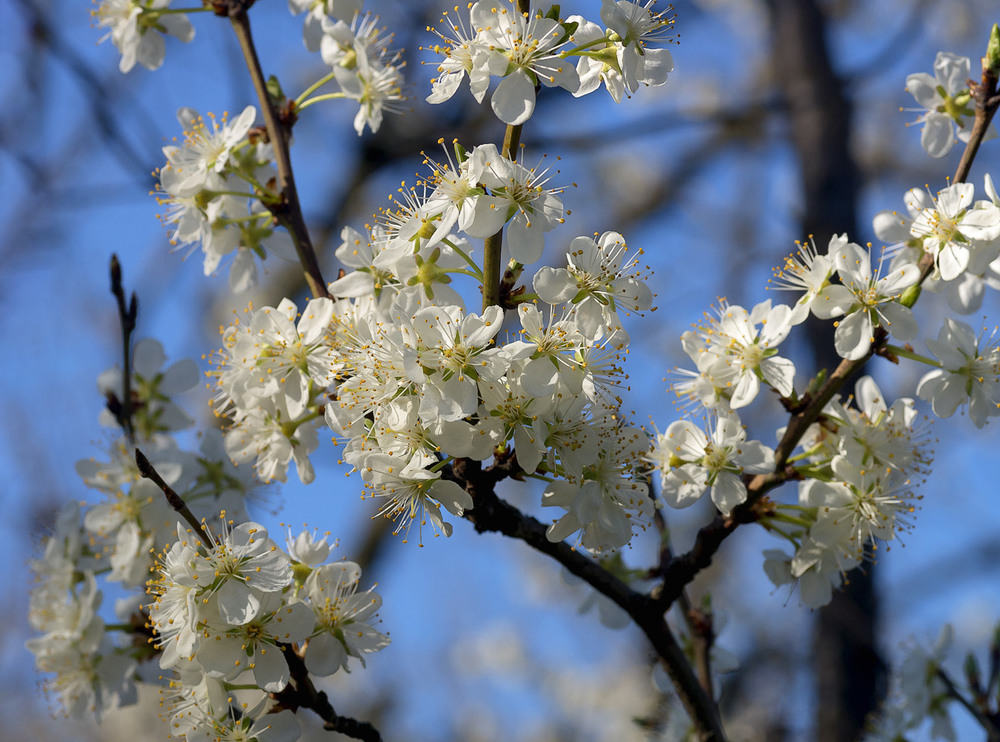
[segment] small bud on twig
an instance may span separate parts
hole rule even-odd
[[[1000,27],[995,22],[992,27],[987,49],[986,55],[983,59],[983,71],[991,73],[994,76],[1000,76]]]

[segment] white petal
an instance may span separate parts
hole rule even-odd
[[[510,223],[505,236],[511,257],[525,265],[527,265],[540,261],[544,247],[544,234],[542,229],[534,226],[529,228],[523,218],[515,217]]]
[[[745,442],[739,445],[739,450],[737,455],[733,457],[733,462],[742,468],[744,472],[751,474],[767,473],[773,469],[775,460],[775,453],[772,449],[764,445],[759,441],[754,440]]]
[[[491,99],[491,107],[500,120],[509,125],[521,125],[530,118],[533,112],[535,104],[535,86],[524,70],[518,69],[502,80],[494,92]]]
[[[857,302],[855,295],[845,286],[833,284],[825,287],[812,303],[811,308],[814,315],[821,319],[830,319],[846,314]]]
[[[746,500],[747,496],[747,490],[741,478],[730,472],[721,472],[717,477],[711,491],[711,497],[714,503],[723,515],[729,515],[732,509]]]
[[[706,473],[704,468],[691,464],[687,464],[669,472],[662,480],[661,494],[669,506],[678,509],[690,506],[704,495],[706,484]]]
[[[872,324],[867,312],[859,311],[849,315],[840,322],[835,332],[835,347],[838,354],[848,360],[856,360],[862,358],[868,351],[871,346],[872,338]]]
[[[957,245],[950,242],[938,253],[937,262],[941,277],[944,281],[950,281],[956,278],[967,268],[969,261],[969,251],[967,247]]]
[[[766,381],[783,396],[788,396],[792,393],[794,386],[795,365],[791,360],[778,356],[774,356],[761,362],[760,369]]]
[[[895,302],[880,304],[878,313],[886,328],[897,340],[912,340],[918,333],[918,324],[911,309]]]
[[[945,114],[932,113],[926,118],[921,134],[921,144],[930,157],[939,158],[946,156],[952,148],[955,142],[954,123],[950,117]]]
[[[942,103],[942,99],[936,90],[937,81],[926,73],[916,73],[908,76],[906,82],[906,89],[916,100],[921,106],[927,109],[932,110]]]

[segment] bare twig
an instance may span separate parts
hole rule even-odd
[[[123,374],[122,399],[117,401],[109,391],[107,406],[123,429],[130,443],[135,444],[133,424],[133,407],[131,385],[132,362],[131,355],[131,337],[136,326],[137,314],[137,299],[134,291],[127,304],[122,281],[122,271],[117,255],[113,254],[110,263],[111,291],[116,299],[122,334]]]
[[[952,680],[942,669],[938,668],[936,672],[937,678],[941,680],[947,688],[949,697],[957,701],[971,714],[987,733],[988,742],[1000,742],[1000,729],[995,720],[991,718],[962,694]]]
[[[142,477],[149,479],[161,489],[171,507],[183,517],[203,542],[210,550],[214,550],[216,545],[208,534],[205,525],[197,520],[184,501],[165,481],[141,451],[136,447],[135,452],[135,460]]]

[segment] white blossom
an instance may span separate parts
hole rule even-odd
[[[708,434],[687,420],[676,421],[655,437],[653,450],[648,459],[660,471],[662,495],[669,506],[676,508],[688,507],[695,502],[710,488],[713,503],[725,515],[747,499],[747,489],[741,477],[742,473],[757,474],[769,472],[774,467],[774,451],[758,441],[746,441],[746,432],[738,417],[733,413],[728,416],[720,416],[712,430]]]
[[[193,39],[195,30],[185,14],[168,12],[171,0],[102,0],[99,6],[91,12],[99,28],[107,28],[108,32],[100,41],[110,38],[122,56],[118,67],[122,73],[129,73],[137,62],[149,70],[156,70],[163,64],[165,53],[164,34],[169,34],[186,43]]]
[[[987,338],[977,337],[969,325],[951,318],[946,318],[937,339],[928,339],[926,343],[931,352],[940,360],[941,368],[930,371],[921,378],[917,388],[917,395],[931,404],[934,413],[940,417],[950,417],[962,404],[968,404],[969,416],[978,429],[986,425],[988,418],[1000,414],[1000,352],[992,334]]]
[[[874,338],[874,327],[881,327],[900,340],[908,340],[916,335],[917,325],[911,310],[897,301],[904,290],[915,284],[919,278],[919,270],[915,265],[909,264],[892,269],[887,276],[881,277],[881,261],[878,270],[873,273],[869,251],[853,242],[839,247],[833,257],[835,266],[842,283],[829,285],[822,290],[812,304],[812,312],[821,319],[843,318],[838,322],[835,334],[835,348],[841,357],[850,360],[860,359],[867,353]]]

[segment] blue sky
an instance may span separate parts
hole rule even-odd
[[[121,256],[127,285],[140,296],[140,335],[160,338],[170,358],[200,357],[218,344],[215,328],[243,299],[226,298],[225,274],[203,279],[199,258],[171,254],[155,215],[148,173],[127,168],[89,131],[90,105],[77,76],[56,58],[41,60],[42,86],[32,89],[20,63],[29,45],[19,5],[0,31],[0,94],[34,107],[1,116],[8,146],[0,154],[0,179],[8,196],[0,205],[0,224],[6,225],[0,302],[8,359],[0,371],[5,414],[0,464],[5,472],[2,554],[11,564],[8,610],[12,627],[0,644],[7,709],[38,701],[26,672],[24,597],[29,579],[23,566],[37,505],[90,497],[74,474],[74,461],[99,454],[97,374],[117,361],[117,320],[107,286],[107,262],[112,251]],[[381,682],[400,691],[393,721],[400,738],[446,739],[455,699],[516,709],[497,731],[510,736],[544,719],[550,704],[523,682],[500,688],[486,677],[459,688],[449,654],[480,631],[512,628],[536,663],[601,674],[608,662],[644,655],[643,643],[632,630],[614,634],[592,616],[575,615],[584,592],[560,588],[555,565],[497,536],[478,536],[461,521],[451,539],[428,539],[424,548],[392,541],[377,577],[393,648],[355,673],[364,692],[375,694]],[[779,131],[761,146],[737,146],[689,179],[671,207],[632,226],[628,243],[646,251],[660,310],[633,320],[629,404],[641,423],[652,417],[662,431],[675,416],[663,379],[676,364],[686,365],[677,338],[721,294],[745,306],[762,300],[770,267],[793,248],[799,199],[794,161]],[[761,84],[764,39],[752,3],[683,3],[678,10],[682,43],[674,49],[676,69],[668,85],[616,107],[602,93],[577,102],[565,96],[526,128],[525,141],[545,137],[549,154],[562,156],[559,178],[580,184],[562,197],[577,219],[549,236],[547,259],[558,260],[557,245],[576,235],[618,228],[614,216],[701,140],[697,121],[627,137],[641,121],[744,100]],[[934,423],[938,455],[913,532],[880,559],[885,649],[893,656],[910,635],[930,643],[944,621],[956,622],[961,643],[977,647],[1000,614],[994,533],[1000,514],[991,465],[998,444],[996,424],[978,432],[964,416]],[[906,3],[871,3],[831,37],[843,72],[858,73],[851,89],[858,106],[856,148],[871,163],[879,146],[899,148],[889,161],[906,163],[906,171],[879,179],[861,195],[862,242],[873,238],[866,221],[880,208],[900,208],[904,189],[927,182],[941,188],[959,153],[934,163],[920,151],[917,131],[905,129],[905,74],[929,69],[939,48],[977,57],[987,35],[975,3],[924,9],[896,55],[880,56],[886,31],[909,28]],[[239,112],[251,99],[228,28],[208,15],[195,19],[199,34],[189,47],[169,41],[163,70],[117,75],[114,47],[100,45],[81,4],[56,2],[50,18],[68,48],[110,85],[115,120],[146,169],[160,165],[159,147],[178,133],[176,108]],[[714,604],[733,615],[721,642],[738,654],[753,645],[760,631],[789,632],[804,649],[809,617],[785,591],[774,591],[759,569],[761,549],[778,545],[748,528],[726,545]],[[320,221],[344,164],[359,156],[359,142],[350,127],[353,108],[316,106],[296,131],[295,163],[309,218]],[[307,522],[341,539],[338,556],[347,557],[373,511],[359,499],[360,483],[320,460],[316,484],[282,486],[280,515],[257,514],[271,524]],[[300,24],[281,3],[260,3],[252,10],[265,70],[279,71],[286,90],[301,89],[322,65],[299,44]],[[421,157],[415,151],[411,161],[381,176],[346,223],[359,227],[403,177],[412,181]],[[31,175],[25,156],[52,163],[53,204],[22,200]],[[912,395],[920,372],[903,367],[898,374],[875,370],[889,397]],[[560,136],[607,130],[607,140],[585,157],[558,147]],[[704,512],[695,510],[673,517],[680,546]],[[430,69],[411,64],[416,107],[422,108]],[[752,421],[751,436],[766,440],[777,412],[764,410]],[[654,545],[642,539],[626,558],[648,564]],[[408,4],[370,2],[387,23]],[[995,149],[985,149],[973,179],[998,163]],[[994,294],[980,312],[992,328],[1000,308]],[[563,3],[563,12],[595,13],[598,2]],[[531,510],[537,494],[511,490],[508,495]],[[186,409],[207,416],[204,397],[190,395]],[[745,242],[734,245],[735,221],[746,220]],[[866,72],[865,61],[883,56],[888,62],[877,71]],[[736,261],[742,270],[721,280],[718,269]],[[413,49],[428,38],[397,39]],[[258,303],[278,303],[264,287]],[[332,253],[321,262],[332,272]]]

